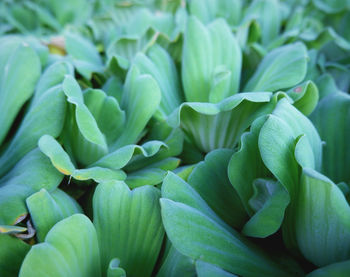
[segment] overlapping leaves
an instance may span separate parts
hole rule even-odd
[[[346,27],[349,20],[349,1],[208,0],[174,1],[141,1],[73,0],[68,4],[63,1],[21,1],[7,0],[0,3],[0,168],[0,276],[305,276],[349,276],[350,242],[349,210],[350,154],[347,145],[349,138],[349,87],[350,34]]]

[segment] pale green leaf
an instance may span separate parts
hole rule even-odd
[[[324,155],[322,163],[322,172],[337,184],[342,181],[349,182],[350,180],[350,154],[348,144],[350,140],[350,129],[349,125],[350,119],[350,97],[348,94],[338,91],[323,97],[315,110],[310,117],[325,144],[323,151],[324,151]]]
[[[197,260],[196,263],[196,272],[198,277],[237,277],[237,275],[235,275],[224,270],[219,267],[216,266],[202,261],[201,260]]]
[[[282,46],[273,50],[265,56],[254,74],[245,86],[244,91],[275,91],[294,86],[302,81],[306,75],[308,54],[307,54],[306,48],[302,43],[298,42],[296,43]]]
[[[33,223],[36,230],[36,235],[39,242],[43,242],[47,234],[52,227],[59,221],[76,213],[83,213],[77,202],[72,198],[61,190],[57,189],[49,193],[46,189],[42,189],[38,192],[33,194],[25,200]]]
[[[45,242],[37,244],[31,248],[24,260],[19,273],[19,277],[47,276],[48,272],[53,276],[97,277],[101,276],[100,255],[96,232],[94,226],[85,215],[77,214],[69,217],[57,223],[48,233],[45,239]]]
[[[19,127],[19,128],[0,158],[0,176],[6,172],[22,158],[26,154],[37,146],[37,142],[42,135],[47,134],[56,137],[61,133],[63,127],[66,111],[66,101],[61,87],[56,87],[46,91],[29,109]]]
[[[265,104],[270,101],[271,93],[240,93],[227,98],[217,104],[209,103],[184,103],[169,116],[168,123],[174,127],[181,126],[188,137],[201,151],[206,152],[219,148],[233,148],[237,143],[241,135],[258,116],[265,114],[271,111],[271,107]]]
[[[211,98],[217,102],[222,100],[227,97],[237,93],[239,89],[240,77],[242,58],[241,50],[234,36],[225,21],[221,19],[216,20],[207,26],[203,25],[196,17],[192,16],[188,19],[184,40],[182,60],[182,78],[185,96],[186,100],[190,102],[208,102]],[[215,73],[223,69],[230,73],[229,84],[222,86],[223,91],[216,91],[217,97],[210,97],[211,89],[214,85]]]
[[[0,107],[1,112],[0,121],[1,128],[0,133],[0,144],[3,142],[17,114],[23,105],[33,94],[36,83],[40,76],[41,70],[41,64],[38,56],[32,48],[27,44],[21,43],[19,46],[10,41],[7,44],[5,40],[5,44],[1,46],[0,57]]]
[[[160,195],[159,190],[150,186],[144,186],[131,191],[124,182],[110,182],[100,184],[95,191],[93,202],[94,218],[94,224],[96,227],[101,253],[101,262],[104,273],[110,261],[113,257],[117,257],[120,261],[120,265],[126,272],[128,276],[150,276],[158,256],[163,238],[164,230],[161,221],[160,209],[158,200]]]
[[[102,62],[101,58],[94,45],[88,40],[76,34],[68,33],[65,36],[65,45],[67,53],[72,56],[74,65],[77,69],[79,73],[83,75],[87,79],[91,79],[92,73],[97,72],[103,72]]]
[[[240,229],[243,225],[247,216],[241,201],[237,193],[230,183],[227,174],[227,170],[228,164],[233,153],[233,151],[228,149],[217,149],[209,153],[205,158],[205,160],[196,165],[189,177],[187,181],[199,194],[206,202],[216,214],[232,227]]]
[[[25,205],[25,200],[27,197],[43,188],[50,191],[56,188],[60,183],[63,177],[64,176],[54,168],[47,157],[41,153],[39,149],[35,149],[24,156],[5,176],[0,179],[0,224],[11,225],[16,223],[17,219],[27,214],[27,209]]]

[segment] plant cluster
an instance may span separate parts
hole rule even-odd
[[[327,0],[114,0],[31,0],[4,0],[0,5],[0,276],[41,277],[92,277],[107,276],[156,277],[197,276],[202,277],[249,276],[350,276],[350,90],[350,2]]]

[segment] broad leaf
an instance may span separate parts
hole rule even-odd
[[[63,82],[65,75],[73,75],[73,68],[71,64],[67,62],[63,61],[57,61],[45,69],[45,70],[41,76],[36,86],[35,93],[32,102],[34,102],[39,99],[42,95],[44,93],[49,89],[63,83]]]
[[[93,44],[88,40],[76,34],[69,33],[65,35],[65,39],[66,49],[69,55],[72,56],[74,65],[77,69],[79,73],[87,79],[91,79],[92,72],[102,72],[103,68],[102,65],[102,61],[97,50]]]
[[[261,128],[266,120],[266,117],[260,117],[253,122],[249,132],[245,133],[241,136],[240,149],[232,155],[232,157],[228,165],[228,176],[230,181],[240,198],[244,207],[249,215],[252,216],[255,212],[249,204],[248,202],[254,193],[253,181],[257,178],[269,177],[269,173],[261,158],[258,146],[258,138]],[[249,165],[249,170],[246,170],[248,163]]]
[[[150,119],[158,108],[161,98],[161,93],[157,82],[149,75],[141,74],[136,65],[129,70],[123,92],[123,96],[121,104],[121,108],[126,112],[126,119],[124,129],[123,131],[115,143],[111,146],[111,150],[113,151],[120,147],[130,144],[136,143],[140,138],[141,133]]]
[[[193,277],[196,275],[194,261],[190,258],[181,254],[171,245],[169,250],[159,271],[156,276],[159,277],[175,277],[179,276],[188,277]]]
[[[342,181],[349,182],[350,180],[350,151],[348,146],[347,146],[350,139],[350,129],[349,125],[350,119],[350,98],[348,94],[338,91],[326,96],[321,100],[316,109],[311,115],[311,119],[318,131],[323,141],[325,141],[324,152],[324,156],[322,166],[322,172],[337,184]]]
[[[341,262],[332,264],[315,270],[308,274],[307,277],[326,277],[330,276],[345,277],[347,276],[350,270],[350,262],[349,260]]]
[[[244,16],[243,21],[246,22],[250,20],[255,19],[258,23],[261,29],[261,41],[263,45],[267,45],[273,40],[277,37],[280,30],[282,17],[281,14],[281,9],[279,1],[275,0],[254,0],[247,9]]]
[[[93,202],[94,220],[101,252],[101,262],[104,273],[106,271],[109,261],[116,256],[120,261],[120,265],[126,272],[128,276],[150,276],[158,256],[163,238],[164,230],[161,221],[160,209],[158,200],[160,195],[159,190],[150,186],[143,186],[132,191],[130,191],[126,184],[122,182],[111,182],[99,184],[95,192]]]
[[[302,43],[298,42],[298,43],[291,44],[277,48],[273,50],[265,56],[254,74],[245,86],[244,91],[275,91],[294,86],[302,81],[306,75],[307,65],[307,57],[308,59],[306,48]]]
[[[137,54],[134,62],[143,74],[149,74],[157,81],[162,95],[159,110],[161,114],[164,119],[176,108],[181,104],[182,100],[182,92],[180,88],[179,79],[177,71],[174,63],[172,59],[168,53],[161,47],[156,45],[149,49],[147,56],[141,53]]]
[[[79,86],[76,80],[71,76],[67,75],[64,80],[63,85],[63,90],[67,97],[68,102],[72,103],[75,107],[75,119],[79,130],[86,140],[97,145],[97,146],[101,148],[101,151],[107,151],[107,147],[104,135],[101,132],[98,127],[95,119],[89,110],[84,103],[83,95]]]
[[[179,252],[194,259],[199,258],[205,262],[211,263],[224,269],[229,272],[245,276],[259,276],[263,275],[274,276],[296,276],[293,274],[289,273],[263,255],[252,245],[244,240],[238,233],[234,235],[209,217],[200,211],[187,205],[167,199],[161,198],[161,202],[163,222],[168,236],[171,241]]]
[[[236,25],[239,21],[241,16],[242,2],[238,0],[225,0],[221,1],[209,0],[193,0],[189,2],[189,9],[191,14],[194,15],[204,23],[207,24],[219,17],[225,18],[227,22],[231,25]]]
[[[60,144],[52,137],[48,135],[42,136],[39,141],[39,148],[46,156],[50,158],[52,165],[60,172],[66,175],[69,175],[78,180],[87,180],[92,179],[98,182],[113,180],[124,180],[126,177],[125,173],[122,170],[105,168],[97,166],[93,166],[89,168],[81,169],[76,169],[69,156],[64,150]]]
[[[60,134],[63,127],[66,110],[66,104],[64,95],[60,86],[47,90],[36,102],[35,101],[26,114],[15,135],[6,149],[0,158],[0,176],[6,172],[22,158],[26,154],[35,148],[39,139],[42,135],[47,134],[56,137]]]
[[[233,148],[237,143],[242,133],[248,128],[255,118],[263,114],[270,112],[271,107],[265,104],[270,101],[271,93],[241,93],[227,98],[217,104],[207,103],[185,103],[175,110],[168,119],[169,124],[174,127],[180,126],[191,140],[201,151],[206,152],[219,148]]]
[[[289,273],[281,268],[266,256],[259,251],[257,247],[246,240],[238,233],[226,224],[212,211],[201,197],[186,183],[180,178],[173,174],[169,173],[162,186],[162,195],[161,202],[163,223],[168,237],[176,249],[181,253],[194,259],[199,258],[205,262],[211,263],[229,272],[246,276],[261,276],[261,274],[269,274],[269,276],[289,276]]]
[[[49,193],[45,189],[41,189],[40,191],[32,195],[26,199],[26,203],[33,223],[36,230],[36,235],[39,242],[43,242],[48,231],[59,221],[65,218],[70,216],[75,213],[83,213],[77,202],[72,198],[61,190],[57,189]]]
[[[256,179],[253,184],[254,191],[254,195],[249,201],[251,208],[256,212],[244,226],[242,232],[245,235],[253,237],[263,238],[275,233],[279,229],[283,222],[285,210],[289,203],[290,199],[288,192],[280,183],[270,180],[260,179]]]
[[[64,176],[54,168],[47,157],[41,153],[39,149],[35,149],[24,156],[16,165],[13,169],[0,179],[0,224],[11,225],[15,224],[18,218],[28,213],[25,204],[25,200],[27,197],[43,188],[50,191],[56,188],[60,183],[63,177]]]
[[[69,217],[59,222],[50,230],[45,239],[45,242],[34,245],[25,258],[21,267],[19,277],[43,276],[47,276],[48,272],[53,276],[58,276],[97,277],[101,276],[101,271],[99,255],[99,249],[96,232],[94,226],[86,216],[79,214]]]
[[[307,259],[318,266],[324,266],[349,259],[350,247],[350,207],[341,191],[331,180],[317,172],[308,168],[304,168],[302,173],[298,199],[297,212],[295,227],[297,241],[300,250]]]
[[[242,59],[241,51],[237,41],[224,20],[217,20],[206,26],[201,23],[196,17],[192,16],[188,20],[184,40],[182,60],[182,78],[185,96],[186,100],[190,102],[219,102],[227,97],[237,93],[239,89],[240,76]],[[226,83],[219,88],[215,88],[215,79],[219,78],[218,75],[224,74]]]
[[[195,189],[217,215],[223,219],[226,223],[235,228],[241,229],[246,219],[247,215],[237,193],[230,183],[227,174],[227,169],[228,163],[232,155],[233,151],[228,149],[218,149],[209,153],[205,158],[205,160],[196,165],[189,177],[187,182]]]
[[[204,262],[200,260],[197,260],[196,263],[196,272],[198,277],[236,277],[237,275],[232,274],[214,265]]]
[[[1,112],[0,121],[1,128],[0,133],[0,144],[3,142],[17,114],[23,105],[31,96],[33,94],[36,83],[40,76],[41,70],[41,64],[38,56],[32,48],[27,44],[22,43],[19,45],[9,39],[9,43],[5,40],[1,48],[0,55],[0,108]]]
[[[303,84],[297,86],[287,92],[287,93],[294,101],[293,105],[300,111],[307,116],[310,115],[315,108],[318,103],[319,96],[317,87],[312,81],[308,81]]]
[[[30,249],[30,245],[17,238],[13,237],[9,235],[0,234],[0,275],[3,276],[13,277],[17,277],[19,272],[20,267],[25,256]]]

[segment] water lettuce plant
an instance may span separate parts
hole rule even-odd
[[[146,0],[116,0],[32,1],[4,0],[0,5],[0,276],[104,277],[143,276],[171,277],[276,276],[350,276],[350,126],[350,31],[350,2],[322,0]]]

